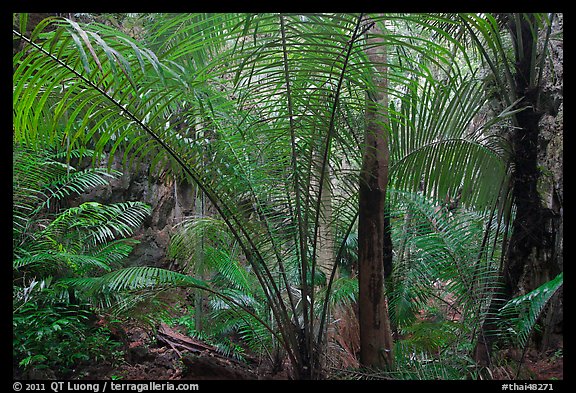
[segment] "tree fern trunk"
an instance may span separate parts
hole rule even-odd
[[[358,260],[359,270],[359,311],[360,343],[360,362],[362,366],[370,368],[383,368],[393,364],[392,345],[393,345],[385,293],[384,277],[385,199],[388,180],[388,169],[389,157],[387,131],[384,126],[385,118],[382,113],[387,106],[385,70],[386,56],[382,38],[371,36],[368,40],[369,47],[366,51],[369,59],[376,67],[374,78],[375,90],[368,95],[366,114],[365,148],[360,181],[359,202]],[[370,32],[376,34],[381,34],[381,30],[375,25]]]
[[[491,351],[495,338],[490,334],[496,330],[495,319],[491,318],[506,302],[521,292],[528,292],[548,281],[560,272],[551,257],[554,253],[554,244],[547,239],[546,231],[550,218],[550,211],[542,205],[542,201],[538,188],[540,173],[538,162],[540,131],[540,120],[544,114],[541,108],[540,99],[543,87],[537,83],[536,51],[538,36],[536,18],[531,14],[519,16],[512,16],[508,27],[514,44],[516,64],[513,89],[516,97],[524,97],[518,106],[527,107],[515,115],[515,127],[511,132],[510,143],[512,147],[512,154],[511,158],[514,168],[512,176],[513,192],[513,200],[516,207],[516,216],[512,225],[512,232],[502,270],[503,294],[492,301],[488,318],[484,324],[475,353],[476,360],[481,364],[489,364]]]
[[[516,55],[516,61],[515,90],[518,97],[524,97],[522,104],[530,107],[516,114],[517,127],[512,132],[511,142],[513,151],[514,172],[513,177],[513,196],[517,211],[510,240],[507,261],[504,266],[504,279],[506,296],[512,297],[517,290],[521,278],[528,263],[537,263],[543,248],[544,230],[541,201],[537,189],[539,173],[537,165],[539,127],[539,121],[542,116],[538,109],[538,96],[540,92],[540,87],[531,85],[532,76],[535,71],[532,61],[533,46],[536,40],[530,28],[535,28],[534,20],[527,17],[516,21],[513,17],[510,27],[511,34],[515,43]]]

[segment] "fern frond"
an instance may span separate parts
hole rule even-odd
[[[195,287],[207,287],[205,282],[186,275],[163,269],[151,267],[130,267],[111,272],[100,277],[89,277],[65,279],[64,282],[75,287],[79,290],[90,293],[132,291],[146,289],[162,288],[168,286],[172,287],[189,285]]]
[[[88,244],[93,246],[122,237],[130,236],[142,223],[146,217],[150,214],[151,208],[147,205],[140,202],[126,202],[106,205],[95,202],[85,202],[79,206],[70,208],[61,213],[55,220],[51,222],[44,232],[44,236],[57,236],[66,237],[72,234],[76,234]]]
[[[24,268],[28,269],[31,268],[37,271],[51,272],[55,272],[63,268],[71,268],[75,271],[85,271],[89,269],[96,268],[102,269],[106,271],[110,271],[110,267],[106,260],[98,256],[72,253],[54,250],[47,250],[47,251],[24,256],[14,259],[13,264],[14,271],[20,270]]]
[[[492,247],[498,248],[501,240],[496,239],[488,245],[482,242],[487,231],[493,231],[486,225],[487,219],[481,214],[459,209],[449,214],[439,201],[431,200],[419,194],[391,190],[391,200],[397,207],[391,212],[392,216],[404,217],[404,220],[392,220],[392,230],[393,242],[398,245],[389,294],[390,310],[392,316],[400,328],[409,327],[416,320],[418,311],[428,308],[430,301],[457,314],[467,314],[467,323],[473,324],[473,320],[481,321],[485,318],[490,299],[496,292],[499,280],[498,271],[498,260],[491,251]]]
[[[559,273],[556,277],[530,292],[526,294],[510,300],[499,310],[498,317],[499,332],[496,333],[522,348],[525,347],[540,315],[550,300],[563,285],[563,273]]]
[[[341,277],[333,281],[332,291],[330,299],[333,305],[340,304],[353,304],[357,301],[358,287],[358,283],[357,278]]]

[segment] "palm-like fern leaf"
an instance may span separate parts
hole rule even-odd
[[[196,279],[190,276],[163,269],[151,267],[130,267],[111,272],[99,277],[93,277],[73,278],[64,280],[64,282],[92,294],[97,292],[108,293],[156,288],[164,286],[169,286],[188,285],[200,287],[206,286],[204,282]]]
[[[68,231],[85,231],[87,235],[84,240],[94,245],[99,244],[121,237],[126,237],[132,234],[141,224],[151,211],[150,207],[139,202],[127,202],[105,205],[95,202],[86,202],[77,207],[68,209],[58,216],[46,229],[46,233],[51,235],[56,234],[62,236]]]
[[[14,230],[18,232],[19,228],[24,228],[35,215],[67,197],[75,194],[77,195],[96,187],[107,185],[110,179],[118,176],[119,172],[113,170],[108,171],[101,168],[78,170],[71,166],[60,161],[58,153],[48,153],[43,150],[35,151],[21,145],[16,145],[13,157],[13,196],[14,200],[13,219]],[[83,159],[89,152],[72,150],[71,155],[77,159]]]
[[[460,80],[454,85],[447,85],[425,82],[423,86],[412,89],[401,100],[399,108],[392,111],[391,176],[391,184],[394,188],[415,191],[421,190],[423,184],[426,194],[438,198],[454,196],[461,190],[462,203],[483,208],[493,206],[499,189],[507,177],[505,147],[500,139],[486,137],[485,128],[481,126],[471,130],[473,119],[487,102],[481,84],[473,80]],[[491,173],[490,177],[478,184],[477,179],[484,173]],[[502,116],[500,121],[506,118]]]
[[[498,247],[502,234],[495,233],[494,229],[486,227],[486,218],[480,215],[464,211],[457,211],[449,214],[438,202],[434,203],[421,195],[410,193],[394,191],[392,197],[403,204],[405,221],[393,221],[393,240],[399,247],[393,275],[392,288],[389,295],[392,313],[399,327],[409,326],[415,321],[417,311],[427,308],[430,299],[450,298],[452,303],[440,302],[457,313],[466,314],[469,322],[474,318],[485,319],[490,297],[496,292],[498,280],[498,256],[488,252],[480,252],[484,246],[482,240],[487,230],[491,237],[500,236],[499,241],[495,239],[490,247]],[[434,287],[439,284],[442,289],[441,293]],[[400,212],[391,212],[394,216]]]
[[[394,105],[379,109],[388,113],[391,148],[391,182],[396,188],[414,194],[420,190],[437,200],[455,196],[460,189],[463,205],[484,208],[494,207],[501,189],[508,187],[504,148],[498,139],[488,136],[491,127],[513,113],[515,101],[499,115],[477,126],[472,123],[487,102],[459,38],[437,27],[442,24],[463,32],[458,20],[440,15],[430,20],[419,15],[359,15],[323,14],[291,15],[263,14],[157,15],[151,33],[140,43],[108,26],[57,20],[54,31],[41,33],[41,27],[29,40],[17,32],[13,34],[26,41],[25,50],[14,55],[14,137],[33,146],[50,141],[74,148],[87,146],[95,151],[94,162],[109,153],[109,163],[120,153],[128,165],[149,160],[155,169],[168,167],[173,174],[190,178],[211,201],[228,229],[224,244],[239,246],[248,265],[239,265],[237,256],[205,248],[225,279],[243,281],[236,289],[247,289],[249,280],[241,277],[248,266],[260,286],[283,338],[293,361],[301,355],[296,349],[298,340],[289,325],[301,320],[308,335],[312,336],[317,301],[327,301],[330,294],[318,295],[312,284],[324,234],[332,232],[337,239],[348,239],[357,216],[357,192],[367,91],[372,91],[374,65],[367,62],[365,35],[371,21],[387,27],[381,38],[389,45],[388,92]],[[480,276],[490,274],[489,263],[473,265],[472,253],[458,236],[470,242],[480,230],[462,216],[455,220],[426,208],[420,212],[422,234],[405,240],[417,255],[415,266],[403,266],[424,282],[446,270],[446,276],[458,277],[450,289],[461,296],[480,285]],[[123,227],[118,222],[101,228],[96,240],[107,239]],[[131,281],[150,286],[155,282],[127,274],[109,282]],[[344,245],[331,245],[333,272]],[[405,296],[424,299],[427,294],[414,292]],[[429,39],[418,36],[425,29],[433,32]],[[185,242],[176,240],[174,248],[186,249]],[[300,296],[293,296],[293,288],[301,288]],[[114,289],[129,289],[118,284]]]
[[[563,285],[563,273],[561,273],[553,279],[545,283],[539,287],[528,293],[510,300],[501,308],[498,315],[500,328],[499,334],[502,335],[520,347],[525,347],[540,315],[549,301]]]

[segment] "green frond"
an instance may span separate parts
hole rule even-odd
[[[230,286],[249,293],[254,290],[256,286],[256,282],[250,274],[246,266],[242,266],[237,258],[231,258],[230,254],[227,250],[211,248],[208,248],[205,255],[206,263],[217,275],[214,279],[214,281],[221,281],[225,283],[222,287]]]
[[[70,195],[79,195],[87,191],[101,186],[105,186],[109,184],[109,180],[119,176],[119,171],[109,171],[104,169],[96,168],[95,169],[79,171],[73,171],[52,182],[52,184],[48,184],[46,192],[47,196],[46,203],[46,207],[50,208],[50,200],[61,200]]]
[[[499,310],[498,317],[499,330],[498,334],[522,348],[526,346],[538,319],[549,301],[563,285],[563,273],[559,273],[556,277],[530,292],[526,294],[510,300]]]
[[[130,295],[148,291],[156,291],[168,288],[181,287],[208,288],[207,283],[187,275],[163,269],[151,267],[131,267],[118,270],[96,277],[67,278],[60,280],[62,284],[74,289],[80,296],[100,307],[110,307],[118,304],[125,310],[129,304],[135,304],[140,301],[138,296],[134,297]]]
[[[341,277],[333,281],[332,291],[330,299],[333,305],[340,304],[353,304],[357,301],[358,287],[358,283],[357,278]]]
[[[63,268],[69,268],[75,271],[85,271],[94,268],[110,271],[110,267],[106,260],[100,256],[89,255],[72,253],[54,250],[48,250],[46,251],[24,256],[14,259],[13,264],[13,268],[17,271],[24,268],[36,271],[55,272]]]
[[[489,143],[490,139],[475,129],[470,129],[473,120],[486,101],[481,84],[473,80],[458,82],[458,86],[425,83],[422,89],[414,89],[401,100],[399,108],[393,107],[391,122],[391,187],[415,192],[421,190],[423,184],[426,195],[437,198],[443,198],[447,195],[455,195],[460,189],[462,194],[462,203],[483,209],[493,205],[499,189],[507,176],[506,157],[497,143]],[[483,173],[491,173],[479,185],[476,179]],[[503,116],[498,119],[503,122]]]
[[[114,171],[107,171],[100,168],[79,170],[58,160],[66,159],[65,154],[46,150],[34,150],[16,143],[13,158],[13,197],[14,201],[13,222],[15,232],[23,233],[35,216],[52,207],[58,202],[71,195],[77,195],[97,187],[108,185],[109,180],[118,176],[120,172]],[[80,160],[90,155],[90,152],[83,150],[70,150],[71,157]]]
[[[501,247],[501,234],[496,234],[493,227],[489,227],[485,216],[461,208],[449,213],[440,201],[435,201],[418,194],[391,190],[391,200],[396,208],[390,213],[392,217],[402,217],[403,219],[392,218],[392,236],[396,252],[396,257],[393,263],[394,268],[388,292],[389,304],[391,316],[400,328],[410,327],[415,321],[419,311],[428,308],[431,302],[445,309],[447,313],[457,316],[466,314],[468,317],[467,326],[487,318],[486,313],[492,296],[497,294],[499,278],[498,272],[499,258],[490,250]],[[488,231],[490,242],[482,241]]]
[[[261,320],[254,318],[254,315],[265,316],[269,313],[261,300],[256,299],[250,295],[241,291],[232,289],[224,290],[227,297],[234,300],[236,304],[242,304],[248,309],[253,310],[255,314],[248,313],[224,300],[214,297],[210,300],[211,306],[211,310],[209,314],[212,325],[209,330],[212,337],[220,339],[216,340],[226,346],[227,341],[221,339],[237,334],[245,345],[251,349],[259,352],[269,350],[273,347],[269,328],[263,324]],[[236,351],[238,348],[233,352],[235,356],[239,355]]]
[[[358,212],[358,186],[362,157],[367,100],[375,90],[374,76],[386,78],[389,104],[378,107],[389,133],[390,163],[388,202],[395,256],[389,294],[390,309],[397,326],[414,337],[413,354],[423,368],[408,364],[411,373],[446,377],[459,368],[439,369],[437,359],[429,358],[430,347],[449,347],[442,339],[457,341],[472,333],[464,328],[484,319],[488,303],[497,290],[497,263],[502,255],[502,222],[511,222],[509,149],[498,128],[512,125],[522,98],[507,94],[500,108],[492,108],[482,70],[490,69],[500,91],[512,82],[511,43],[502,38],[503,20],[494,14],[242,14],[149,14],[146,33],[137,40],[113,26],[55,18],[41,22],[29,37],[25,37],[27,17],[23,15],[12,35],[25,47],[13,56],[13,140],[19,148],[14,160],[14,269],[20,271],[57,266],[94,267],[108,273],[100,277],[79,277],[63,282],[99,304],[116,305],[119,311],[154,297],[155,291],[181,285],[204,289],[212,295],[210,305],[226,352],[241,353],[226,339],[231,332],[239,333],[254,349],[279,339],[294,362],[300,356],[293,321],[301,321],[309,336],[319,309],[327,317],[322,302],[354,302],[357,282],[344,276],[325,287],[317,284],[318,263],[331,266],[346,260],[349,271],[355,265],[354,233]],[[152,172],[167,171],[168,175],[194,184],[215,210],[219,218],[193,217],[179,225],[168,250],[186,274],[145,267],[108,271],[130,252],[133,243],[119,239],[131,235],[151,209],[135,202],[105,206],[90,202],[53,215],[64,198],[103,185],[118,172],[100,170],[76,171],[72,162],[112,163],[119,157],[128,168],[146,163]],[[469,317],[457,333],[449,322],[439,325],[413,324],[419,311],[441,304]],[[372,22],[379,24],[388,54],[385,64],[371,64],[365,52],[371,42],[366,35]],[[58,157],[33,155],[45,146],[55,147]],[[333,236],[333,241],[327,256],[322,255],[323,241]],[[429,332],[431,346],[422,341]],[[193,279],[196,274],[211,283]],[[386,75],[373,74],[383,68]]]
[[[57,216],[48,226],[44,231],[45,236],[57,236],[66,237],[72,234],[76,234],[82,238],[87,244],[96,245],[122,237],[130,236],[142,223],[146,217],[150,214],[151,208],[147,205],[140,202],[125,202],[106,205],[95,202],[85,202],[77,207],[73,207],[66,210]]]

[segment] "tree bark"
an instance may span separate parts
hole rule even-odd
[[[389,156],[387,131],[385,127],[386,118],[383,112],[387,109],[386,82],[386,55],[383,40],[379,35],[383,32],[374,24],[369,33],[367,53],[370,62],[375,65],[376,72],[373,77],[374,87],[368,94],[366,114],[365,148],[360,179],[359,200],[358,256],[359,274],[359,319],[360,341],[360,362],[363,367],[380,369],[393,365],[392,338],[387,303],[385,295],[384,270],[385,229],[385,201],[388,178],[388,170]]]
[[[558,213],[544,206],[542,196],[539,190],[539,184],[541,173],[538,157],[541,152],[541,131],[540,121],[547,111],[544,102],[543,85],[533,83],[537,69],[533,59],[538,36],[535,17],[531,14],[517,20],[511,19],[510,30],[515,45],[517,61],[516,65],[515,88],[518,97],[525,97],[521,104],[529,107],[516,115],[517,125],[512,134],[512,146],[515,171],[513,196],[517,211],[509,246],[507,262],[503,270],[505,289],[505,295],[509,298],[532,290],[552,279],[561,271],[556,259],[556,248],[555,230]],[[536,337],[538,341],[541,337],[538,333]]]
[[[318,253],[316,262],[318,271],[324,277],[322,285],[326,285],[329,278],[335,262],[334,240],[334,236],[331,224],[333,212],[332,199],[332,190],[330,170],[329,166],[326,166],[323,180],[321,200],[320,206],[321,210],[321,214],[319,222],[318,235]],[[321,178],[320,173],[318,177]]]
[[[512,148],[511,160],[514,168],[512,175],[513,193],[513,201],[516,207],[516,216],[512,225],[512,232],[502,270],[503,293],[492,301],[489,312],[489,317],[484,324],[475,352],[475,358],[481,364],[490,364],[490,355],[495,338],[489,333],[497,329],[495,315],[506,302],[519,294],[527,293],[555,277],[560,271],[554,257],[555,243],[546,232],[554,217],[554,212],[543,206],[538,187],[540,172],[538,161],[538,155],[540,151],[540,120],[545,113],[540,102],[542,91],[542,85],[535,85],[537,69],[534,63],[536,43],[538,38],[536,23],[534,15],[527,15],[517,19],[511,17],[508,28],[514,44],[516,65],[513,89],[516,97],[523,97],[519,105],[527,107],[515,115],[515,127],[511,132],[510,141]]]
[[[518,25],[514,19],[511,20],[510,31],[516,48],[516,59],[515,90],[518,97],[524,97],[521,104],[529,107],[515,115],[517,126],[512,132],[511,142],[512,146],[514,167],[513,178],[513,196],[517,211],[513,226],[508,252],[508,256],[503,271],[506,297],[511,297],[517,292],[522,275],[527,264],[538,259],[544,246],[543,241],[544,237],[543,212],[537,188],[539,173],[537,165],[539,121],[543,113],[538,111],[538,97],[540,90],[540,86],[532,86],[530,82],[532,74],[535,70],[532,63],[532,55],[535,38],[531,30],[531,24],[535,29],[535,23],[531,23],[533,18],[525,17]]]

